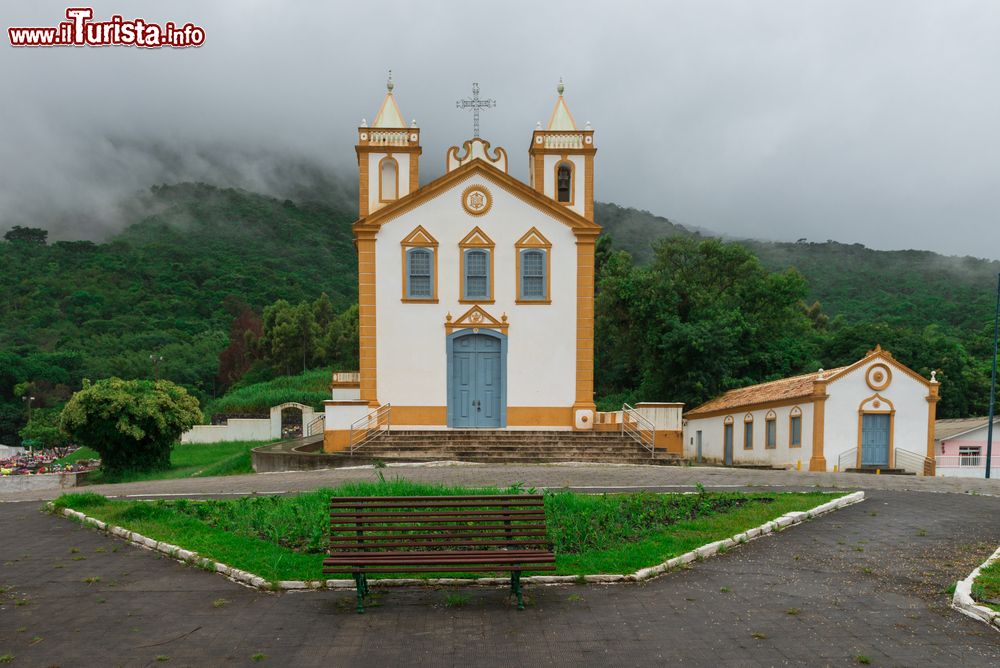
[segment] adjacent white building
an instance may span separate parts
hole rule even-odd
[[[878,347],[853,365],[732,390],[685,413],[684,456],[731,465],[765,465],[823,471],[854,469],[900,469],[923,475],[935,475],[934,430],[939,383],[933,376],[928,380],[900,363],[888,352]]]

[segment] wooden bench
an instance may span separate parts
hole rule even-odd
[[[369,592],[367,578],[369,574],[398,573],[481,573],[510,572],[511,590],[516,597],[519,611],[524,609],[519,575],[524,571],[555,571],[555,557],[547,540],[543,497],[539,495],[484,495],[471,496],[333,497],[330,506],[330,552],[324,563],[324,574],[350,573],[356,581],[358,613],[364,612],[364,598]]]

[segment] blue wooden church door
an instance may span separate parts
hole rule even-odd
[[[452,426],[468,428],[501,428],[501,405],[503,376],[501,366],[501,341],[496,338],[479,334],[471,334],[456,338],[453,343],[452,377],[449,408],[453,418]]]
[[[890,414],[863,414],[862,419],[862,466],[878,466],[887,467],[889,463],[890,431]]]

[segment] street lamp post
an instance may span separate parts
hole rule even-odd
[[[988,430],[986,460],[985,471],[985,478],[989,479],[991,476],[991,462],[993,438],[993,426],[995,411],[997,368],[998,336],[1000,338],[1000,273],[998,275],[997,304],[995,318],[994,345],[991,382],[988,423]]]
[[[154,379],[157,383],[159,379],[158,369],[159,364],[164,359],[161,355],[151,354],[149,358],[153,364],[154,370]]]
[[[37,399],[33,396],[23,396],[22,399],[26,402],[27,406],[27,422],[30,423],[31,421],[31,417],[32,403]]]

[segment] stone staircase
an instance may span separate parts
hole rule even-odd
[[[503,464],[526,463],[587,462],[595,463],[677,465],[682,461],[677,455],[657,450],[654,456],[630,437],[613,432],[529,431],[484,430],[478,429],[456,431],[394,430],[375,439],[356,450],[353,456],[386,461],[432,461],[443,460]]]

